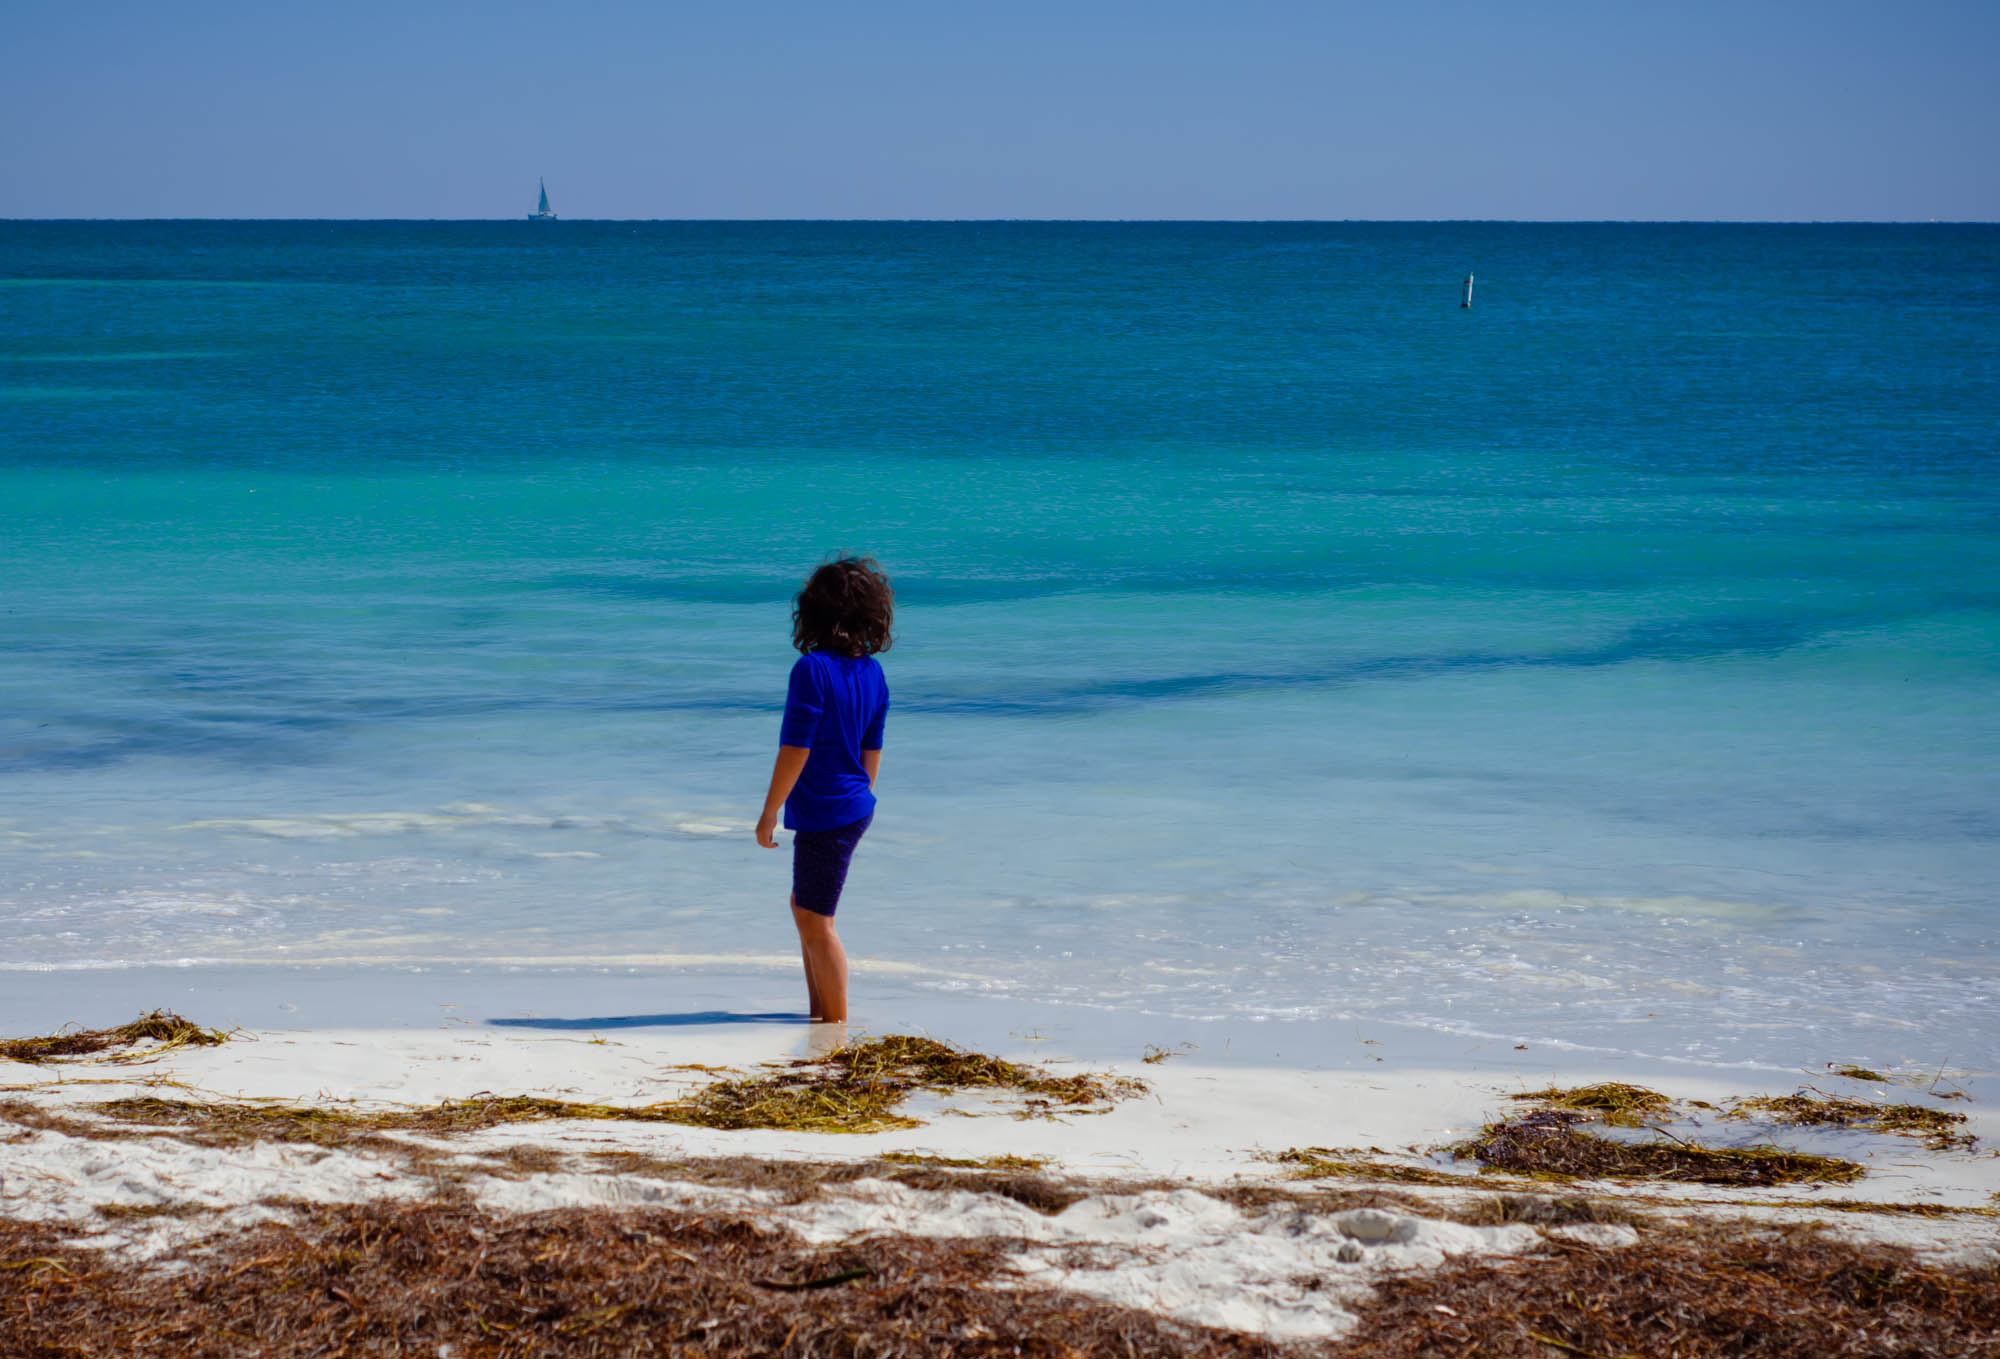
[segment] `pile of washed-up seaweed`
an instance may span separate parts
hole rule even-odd
[[[154,1096],[127,1097],[88,1105],[90,1113],[157,1127],[172,1127],[178,1136],[217,1145],[257,1140],[304,1141],[330,1146],[396,1132],[450,1135],[523,1120],[582,1119],[660,1122],[731,1130],[754,1129],[859,1133],[920,1126],[898,1109],[916,1091],[965,1092],[1013,1098],[1018,1116],[1098,1113],[1146,1088],[1142,1081],[1090,1073],[1058,1075],[919,1036],[891,1035],[847,1045],[825,1056],[788,1062],[760,1076],[713,1080],[684,1099],[641,1105],[583,1103],[528,1096],[481,1096],[412,1109],[358,1110],[317,1104],[177,1100]]]
[[[641,1356],[1241,1356],[1400,1359],[1447,1355],[1542,1359],[1554,1354],[1655,1359],[1887,1359],[1891,1356],[2000,1356],[2000,1267],[1932,1264],[1904,1249],[1850,1245],[1811,1228],[1651,1228],[1637,1245],[1607,1249],[1551,1237],[1540,1252],[1506,1259],[1464,1259],[1386,1279],[1349,1337],[1291,1344],[1188,1325],[1066,1293],[1021,1286],[1006,1260],[1016,1241],[879,1235],[817,1247],[766,1221],[665,1210],[576,1209],[503,1217],[451,1199],[365,1206],[288,1205],[291,1220],[221,1235],[180,1253],[172,1269],[130,1263],[83,1246],[49,1226],[0,1220],[0,1331],[11,1355],[103,1359],[233,1359],[272,1355],[445,1355],[455,1359]]]

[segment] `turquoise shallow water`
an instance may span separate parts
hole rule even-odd
[[[9,587],[0,697],[0,966],[104,975],[163,960],[434,966],[495,960],[661,968],[789,954],[784,861],[749,842],[782,697],[788,593],[825,552],[873,551],[903,600],[882,808],[842,917],[852,951],[906,966],[905,983],[1167,1015],[1382,1020],[1710,1062],[2000,1064],[1995,678],[1999,664],[2000,227],[1427,224],[776,224],[568,223],[0,223],[0,530]]]

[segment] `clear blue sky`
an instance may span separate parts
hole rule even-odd
[[[560,212],[572,217],[1051,218],[2000,219],[2000,0],[1479,3],[1250,0],[956,4],[948,0],[507,3],[0,0],[0,217],[503,217],[528,211],[541,174]]]

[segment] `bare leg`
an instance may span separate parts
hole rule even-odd
[[[802,910],[794,905],[792,909],[795,924],[800,936],[807,974],[813,1020],[844,1023],[847,1018],[847,994],[848,964],[832,918]]]
[[[807,942],[807,926],[801,923],[801,918],[813,914],[800,911],[793,896],[791,904],[796,927],[800,935],[802,958],[808,993],[810,1019],[817,1022],[825,1018],[822,999],[814,978],[812,950]]]

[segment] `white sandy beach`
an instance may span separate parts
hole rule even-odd
[[[593,1205],[708,1207],[781,1222],[815,1243],[882,1233],[1018,1238],[1025,1279],[1216,1327],[1297,1338],[1340,1334],[1381,1272],[1434,1266],[1452,1255],[1527,1251],[1551,1230],[1613,1248],[1639,1239],[1627,1225],[1473,1226],[1447,1219],[1452,1205],[1491,1191],[1552,1192],[1431,1154],[1505,1112],[1506,1096],[1558,1078],[1566,1085],[1635,1078],[1632,1072],[1518,1062],[1514,1072],[1367,1059],[1365,1069],[1311,1071],[1186,1050],[1157,1061],[1076,1062],[1056,1044],[1018,1039],[998,1054],[1065,1072],[1084,1068],[1142,1079],[1149,1090],[1102,1113],[1020,1118],[1018,1100],[918,1094],[903,1109],[923,1126],[862,1134],[743,1131],[598,1119],[516,1123],[450,1136],[394,1135],[450,1171],[482,1207],[501,1212]],[[826,1036],[791,1024],[693,1024],[552,1032],[453,1021],[438,1029],[240,1030],[221,1046],[0,1067],[0,1098],[42,1112],[89,1120],[92,1103],[137,1094],[200,1102],[277,1102],[356,1110],[407,1108],[481,1096],[532,1096],[589,1104],[644,1105],[681,1097],[709,1081],[801,1057]],[[260,1142],[216,1146],[164,1132],[109,1140],[23,1123],[0,1152],[0,1215],[66,1222],[137,1258],[154,1258],[200,1236],[284,1213],[272,1199],[347,1202],[432,1194],[435,1178],[383,1149]],[[1777,1144],[1854,1159],[1867,1173],[1853,1184],[1747,1190],[1593,1183],[1564,1188],[1667,1217],[1751,1214],[1784,1221],[1822,1220],[1840,1232],[1959,1254],[1993,1248],[2000,1195],[2000,1120],[1974,1079],[1961,1099],[1801,1072],[1794,1081],[1646,1074],[1646,1083],[1680,1101],[1799,1089],[1949,1105],[1979,1140],[1970,1150],[1934,1152],[1908,1140],[1850,1130],[1815,1133],[1709,1121],[1699,1133],[1711,1145]],[[720,1157],[776,1162],[873,1161],[889,1155],[975,1161],[1008,1156],[1044,1163],[1040,1173],[1084,1181],[1085,1196],[1053,1215],[975,1188],[929,1189],[863,1176],[803,1197],[713,1176],[676,1176],[671,1165]],[[1275,1154],[1301,1147],[1340,1148],[1369,1163],[1463,1174],[1463,1187],[1320,1178],[1309,1184],[1381,1191],[1381,1206],[1310,1213],[1280,1199],[1246,1208],[1217,1194],[1247,1184],[1306,1187]],[[1842,1205],[1921,1206],[1937,1215],[1842,1210]],[[179,1205],[220,1211],[191,1216],[153,1215]]]

